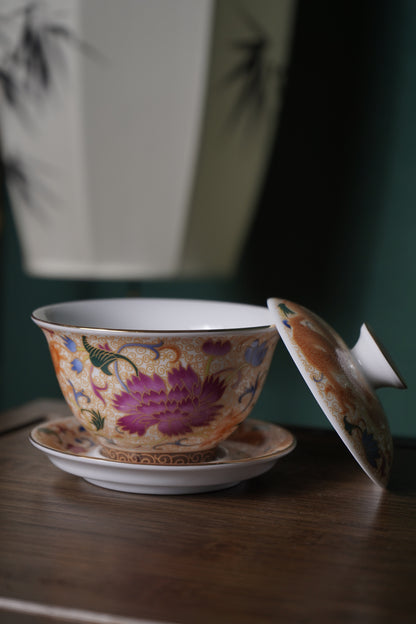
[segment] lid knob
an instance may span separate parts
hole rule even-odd
[[[364,323],[361,327],[359,339],[356,344],[351,350],[351,352],[367,379],[368,383],[375,389],[383,387],[393,387],[401,389],[405,389],[407,386],[390,357],[380,342],[376,337],[368,325]]]

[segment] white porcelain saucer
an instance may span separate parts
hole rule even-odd
[[[72,417],[41,423],[31,431],[29,440],[36,448],[45,453],[53,464],[65,472],[78,476],[95,485],[109,489],[134,493],[173,495],[197,493],[224,489],[264,473],[272,468],[277,460],[291,452],[296,447],[296,440],[290,432],[283,428],[274,424],[252,419],[248,419],[238,427],[235,433],[218,448],[218,459],[208,463],[179,466],[166,466],[139,464],[131,464],[113,461],[102,457],[99,447],[91,435]]]

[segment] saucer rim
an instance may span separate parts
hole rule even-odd
[[[83,454],[76,454],[69,451],[55,449],[35,439],[34,436],[37,430],[43,427],[47,424],[60,423],[67,421],[78,422],[74,415],[62,418],[58,418],[40,423],[33,428],[29,435],[29,440],[32,445],[40,451],[58,458],[65,458],[78,463],[106,465],[125,470],[141,471],[146,470],[165,472],[173,470],[180,472],[194,471],[210,469],[211,470],[234,466],[252,464],[260,464],[279,459],[292,452],[297,447],[297,440],[293,433],[286,428],[271,422],[253,418],[247,419],[242,422],[257,423],[271,429],[276,428],[286,433],[290,437],[290,441],[284,448],[254,457],[235,459],[220,459],[207,462],[179,465],[161,465],[153,464],[121,462],[110,459],[103,456],[96,457],[89,453]],[[98,450],[98,443],[94,450]],[[86,435],[90,435],[87,430]]]

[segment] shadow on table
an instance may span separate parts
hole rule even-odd
[[[390,492],[397,494],[410,496],[416,494],[416,444],[414,440],[400,440],[395,443],[395,452],[390,481],[388,488]]]

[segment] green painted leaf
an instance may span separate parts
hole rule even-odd
[[[81,413],[86,412],[91,414],[92,416],[90,423],[95,427],[96,431],[98,431],[104,428],[105,419],[106,418],[101,416],[100,412],[98,410],[88,409],[83,409],[82,408]]]
[[[82,336],[82,340],[84,347],[88,353],[90,360],[94,367],[101,369],[104,374],[109,375],[113,375],[109,368],[110,365],[118,360],[123,360],[129,363],[134,369],[137,377],[138,375],[138,370],[135,364],[127,357],[120,354],[108,351],[98,347],[94,347],[88,343],[86,336]]]
[[[286,317],[286,318],[290,315],[292,315],[296,313],[290,309],[286,304],[282,303],[280,304],[278,304],[278,306]]]

